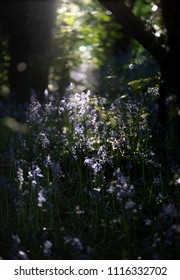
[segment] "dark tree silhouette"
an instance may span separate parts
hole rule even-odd
[[[121,0],[99,0],[100,3],[111,12],[130,34],[147,50],[151,53],[158,63],[160,68],[161,74],[160,94],[159,101],[159,116],[161,124],[165,127],[167,127],[167,110],[166,106],[167,100],[171,101],[174,105],[174,117],[172,123],[176,126],[174,130],[176,141],[177,142],[179,137],[180,123],[180,90],[179,75],[180,41],[180,1],[176,0],[160,0],[160,7],[162,11],[162,18],[165,27],[167,31],[166,36],[162,36],[159,38],[154,35],[154,30],[148,28],[142,20],[134,15],[129,7],[125,3],[125,1]]]
[[[48,82],[48,72],[51,60],[51,56],[52,54],[50,49],[51,43],[52,28],[55,20],[56,0],[46,1],[47,0],[33,1],[4,1],[0,1],[0,24],[1,30],[8,40],[8,45],[10,57],[9,75],[9,79],[11,94],[11,99],[14,99],[16,103],[23,103],[29,100],[29,90],[34,89],[41,101],[43,98],[43,94]]]

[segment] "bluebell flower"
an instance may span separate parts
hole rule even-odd
[[[52,251],[52,247],[53,245],[51,241],[47,240],[44,242],[44,246],[43,251],[46,256],[50,256]]]
[[[80,135],[83,135],[84,131],[84,128],[82,124],[80,123],[76,125],[78,126],[75,127],[75,131]]]
[[[32,165],[32,169],[29,169],[27,178],[31,183],[33,188],[35,188],[39,179],[39,178],[43,178],[43,173],[42,175],[41,170],[38,165],[33,163]]]
[[[101,172],[102,166],[98,161],[97,163],[96,158],[92,158],[92,159],[86,157],[84,161],[84,164],[90,167],[91,167],[92,171],[93,169],[94,174],[97,174],[100,170]]]
[[[102,166],[100,163],[96,162],[93,164],[91,165],[93,166],[91,166],[95,174],[97,174],[100,170],[101,172]]]
[[[50,140],[49,142],[48,136],[46,132],[40,132],[38,136],[39,141],[40,141],[43,148],[47,148],[50,144]]]
[[[51,158],[52,157],[48,154],[45,159],[44,162],[45,167],[47,167],[51,165],[52,163]]]
[[[24,176],[23,169],[19,167],[17,173],[17,179],[20,185],[20,189],[21,189],[23,184],[25,180],[24,181]]]
[[[43,207],[43,204],[46,202],[45,191],[44,189],[40,189],[40,191],[38,193],[38,207]]]
[[[83,250],[83,246],[81,240],[80,242],[79,238],[68,236],[66,237],[64,237],[64,243],[67,244],[65,245],[70,244],[73,249],[78,251],[82,251]]]

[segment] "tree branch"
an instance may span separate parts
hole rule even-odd
[[[138,41],[142,46],[152,54],[157,61],[161,63],[161,61],[165,58],[167,54],[166,50],[162,47],[162,43],[160,43],[160,40],[155,36],[151,30],[148,30],[144,23],[139,18],[134,15],[129,7],[121,0],[98,0],[103,6],[112,12],[112,13],[116,18],[119,23],[122,24],[125,29],[130,33],[132,37]]]

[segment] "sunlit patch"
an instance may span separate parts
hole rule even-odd
[[[54,85],[52,84],[48,84],[48,89],[49,91],[53,91],[54,89]]]
[[[28,130],[28,128],[26,124],[22,124],[22,123],[16,121],[14,118],[10,117],[5,117],[4,122],[3,120],[4,125],[5,125],[11,129],[13,131],[17,132],[21,132],[26,133]]]
[[[3,84],[0,88],[0,95],[4,97],[5,98],[6,98],[10,95],[10,91],[9,87],[8,87],[4,85]]]
[[[79,81],[86,79],[86,74],[84,73],[82,73],[78,71],[71,71],[70,75],[73,80],[77,82],[81,82]]]
[[[155,29],[155,33],[153,34],[157,37],[160,37],[161,36],[162,30],[160,28],[157,24],[154,24],[153,27]]]
[[[160,37],[161,35],[161,33],[160,32],[156,32],[155,35],[156,37]]]
[[[81,52],[85,52],[87,49],[87,47],[85,46],[80,46],[79,49]]]
[[[59,8],[58,8],[56,12],[58,13],[56,14],[62,14],[67,11],[68,8],[64,6]]]
[[[111,16],[112,14],[112,12],[108,10],[106,12],[107,15]]]
[[[156,4],[152,4],[152,6],[151,10],[154,12],[156,12],[158,10],[158,6]]]
[[[24,62],[20,62],[17,64],[17,68],[18,72],[24,72],[27,68],[27,64]]]
[[[134,64],[130,63],[132,64],[129,64],[129,68],[130,70],[134,69]]]

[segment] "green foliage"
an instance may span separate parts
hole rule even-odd
[[[133,11],[134,12],[136,16],[140,17],[145,23],[148,29],[153,30],[153,33],[158,37],[164,36],[166,34],[166,30],[165,30],[161,12],[160,3],[160,1],[158,0],[153,1],[145,0],[144,1],[140,0],[136,0],[135,3]]]
[[[159,80],[155,77],[151,77],[142,79],[134,80],[128,83],[128,86],[133,93],[137,96],[143,92],[144,93],[148,87],[150,87],[155,86],[158,81]]]
[[[139,59],[143,60],[143,48],[134,42],[130,44],[127,32],[116,22],[111,13],[103,8],[98,1],[81,1],[77,0],[72,2],[71,1],[61,0],[57,9],[55,26],[53,30],[53,58],[49,72],[49,90],[60,92],[60,98],[71,81],[85,88],[94,87],[95,91],[98,87],[104,89],[103,83],[98,81],[97,75],[103,78],[107,76],[111,76],[117,67],[125,67],[130,63],[140,63],[134,60],[134,56]],[[147,1],[135,1],[134,8],[135,14],[141,13],[147,24],[153,27],[156,25],[160,28],[159,19],[159,8],[157,12],[152,12],[152,5]],[[8,86],[7,71],[9,60],[8,47],[6,42],[1,41],[0,46],[1,56],[0,79],[1,85]],[[118,56],[117,53],[121,51],[121,43],[127,47],[128,52],[127,59],[123,59],[124,53]]]
[[[86,73],[92,69],[99,69],[99,67],[107,63],[107,57],[108,53],[112,53],[112,51],[115,39],[119,38],[120,34],[120,26],[112,20],[111,14],[103,9],[103,7],[96,1],[75,1],[71,3],[62,0],[57,10],[56,26],[54,30],[54,61],[51,68],[50,75],[50,83],[60,88],[68,86],[68,78],[73,79],[69,77],[73,71],[78,72],[81,65],[88,65],[90,70],[86,70]],[[79,84],[85,83],[85,79],[79,78]],[[91,82],[86,86],[90,86]]]

